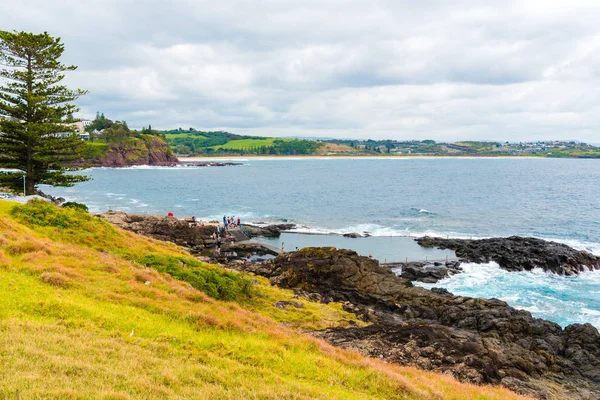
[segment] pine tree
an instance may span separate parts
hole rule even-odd
[[[0,70],[0,76],[4,81],[0,87],[0,168],[19,169],[23,172],[2,174],[0,184],[17,191],[24,186],[21,181],[24,172],[26,185],[26,195],[34,194],[38,184],[47,184],[55,186],[71,186],[77,182],[88,180],[85,176],[69,174],[69,162],[80,158],[84,143],[76,137],[74,126],[66,124],[67,117],[78,110],[71,102],[87,92],[79,89],[71,90],[60,84],[64,77],[64,72],[75,70],[77,66],[66,66],[58,61],[65,49],[59,38],[54,38],[46,33],[40,34],[0,31],[0,65],[8,67]]]

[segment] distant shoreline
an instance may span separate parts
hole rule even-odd
[[[408,160],[413,159],[579,159],[577,158],[557,158],[547,157],[525,156],[349,156],[345,155],[337,156],[332,155],[328,156],[309,155],[305,156],[262,156],[248,155],[244,156],[236,155],[231,156],[204,156],[178,157],[180,162],[195,162],[212,161],[235,160],[322,160],[345,159],[375,159],[379,160],[392,159],[404,159]]]

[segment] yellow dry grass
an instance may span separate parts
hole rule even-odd
[[[59,222],[70,221],[65,227],[42,226],[15,219],[9,212],[12,205],[0,201],[0,398],[29,398],[182,399],[514,399],[521,398],[505,389],[461,384],[447,376],[391,365],[336,348],[302,333],[298,330],[356,323],[354,316],[343,311],[339,305],[324,305],[305,301],[302,309],[280,310],[273,306],[274,301],[291,299],[294,293],[272,287],[264,279],[257,279],[253,296],[232,302],[218,301],[182,282],[135,262],[143,254],[189,257],[176,247],[119,230],[74,210],[58,210]],[[203,265],[207,270],[218,267]]]

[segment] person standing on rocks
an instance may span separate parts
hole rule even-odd
[[[284,242],[282,242],[281,246],[281,250],[283,254],[285,251]]]

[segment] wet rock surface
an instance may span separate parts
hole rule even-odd
[[[455,251],[457,256],[470,262],[483,263],[493,261],[499,264],[501,268],[510,271],[527,271],[537,268],[563,275],[573,275],[583,271],[600,269],[600,258],[588,252],[573,249],[567,245],[535,238],[512,236],[513,237],[472,240],[464,239],[451,239],[424,237],[416,239],[419,245],[429,248],[450,249]]]
[[[427,283],[434,283],[440,280],[462,272],[462,268],[460,266],[460,262],[456,261],[451,261],[443,263],[412,262],[404,263],[391,263],[386,265],[386,267],[390,268],[402,278],[413,281],[417,281]]]
[[[245,231],[250,234],[251,237],[279,237],[281,234],[281,232],[295,228],[296,224],[278,224],[270,225],[262,227],[257,225],[247,224],[243,224]]]
[[[243,165],[242,163],[234,162],[225,162],[203,161],[181,161],[179,165],[186,166],[202,167],[209,166],[218,166],[216,167],[225,166],[236,166]]]
[[[300,295],[314,300],[328,302],[333,301],[342,302],[343,308],[374,324],[364,327],[336,328],[319,331],[313,334],[337,346],[355,350],[367,355],[398,363],[451,374],[464,382],[502,384],[518,392],[546,399],[557,398],[600,399],[600,334],[591,324],[575,324],[563,329],[557,324],[532,317],[529,312],[514,309],[502,301],[494,299],[487,300],[456,296],[444,289],[428,290],[413,286],[409,280],[398,277],[388,268],[380,267],[378,261],[360,256],[353,251],[330,248],[307,248],[296,252],[286,253],[262,264],[238,264],[237,268],[268,277],[273,284],[294,290]]]

